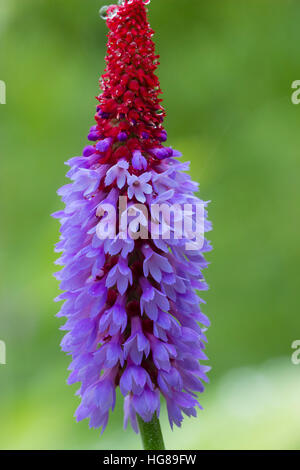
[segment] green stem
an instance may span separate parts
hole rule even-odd
[[[155,414],[152,421],[147,423],[145,422],[138,416],[138,423],[142,439],[144,450],[165,450],[163,438],[160,425],[160,423]]]

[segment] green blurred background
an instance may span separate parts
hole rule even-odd
[[[300,337],[299,302],[299,185],[300,107],[291,104],[291,83],[300,78],[299,43],[300,4],[298,0],[251,0],[245,1],[151,0],[150,19],[156,34],[157,49],[161,56],[159,72],[168,116],[166,123],[170,144],[183,151],[184,159],[190,160],[193,179],[200,182],[202,199],[211,200],[209,215],[215,227],[211,235],[214,248],[206,275],[211,288],[205,295],[207,303],[205,312],[211,317],[208,352],[211,366],[210,383],[201,399],[204,409],[197,419],[186,419],[181,430],[170,431],[163,406],[162,421],[167,447],[173,449],[300,449],[300,368],[291,363],[291,343]],[[99,75],[103,72],[107,28],[98,15],[102,0],[0,0],[0,78],[7,84],[7,105],[0,105],[0,196],[1,236],[0,337],[7,344],[7,365],[0,365],[0,447],[4,449],[141,449],[140,439],[130,430],[122,430],[122,404],[120,399],[104,435],[89,429],[87,421],[76,425],[73,415],[79,400],[74,396],[77,386],[66,387],[68,359],[59,349],[62,334],[58,329],[62,322],[55,318],[57,307],[52,300],[58,294],[58,284],[53,277],[54,245],[58,238],[59,224],[48,215],[62,206],[55,192],[65,181],[64,161],[81,152],[94,114]]]

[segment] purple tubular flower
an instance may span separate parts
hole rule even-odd
[[[166,142],[168,137],[167,132],[164,130],[163,130],[160,135],[159,138],[160,141],[162,142]]]
[[[153,385],[149,375],[144,368],[139,366],[133,365],[128,365],[128,366],[122,376],[120,382],[120,387],[121,393],[125,396],[131,392],[136,395],[140,395],[144,390],[147,383],[149,388],[153,389]]]
[[[96,126],[92,126],[89,132],[88,136],[88,140],[91,141],[95,141],[99,140],[100,136],[100,134],[98,130],[97,131],[97,126],[95,125]]]
[[[66,318],[66,323],[60,328],[66,332],[61,344],[62,350],[72,357],[68,384],[81,383],[78,392],[81,402],[76,413],[77,420],[89,418],[91,427],[106,429],[110,411],[114,409],[118,386],[124,398],[124,426],[129,422],[137,433],[137,415],[147,423],[160,414],[160,398],[166,402],[170,425],[180,426],[184,416],[195,416],[199,403],[197,394],[203,392],[209,368],[202,363],[208,359],[205,354],[206,330],[210,323],[202,308],[204,302],[196,293],[208,289],[202,272],[208,265],[204,256],[212,248],[202,234],[211,230],[211,224],[207,219],[207,203],[197,198],[198,186],[187,173],[189,164],[179,162],[180,152],[161,145],[167,137],[162,125],[164,113],[161,106],[159,82],[153,71],[157,59],[151,39],[152,31],[147,20],[144,0],[134,0],[117,5],[118,15],[108,15],[107,22],[110,29],[107,63],[103,92],[99,98],[98,112],[105,122],[96,116],[97,126],[91,129],[89,137],[98,143],[84,147],[82,156],[72,158],[66,163],[70,167],[67,175],[72,181],[57,191],[66,207],[52,215],[60,220],[60,240],[56,246],[56,252],[62,252],[56,264],[63,267],[56,275],[64,292],[55,300],[64,302],[57,316]],[[120,77],[120,70],[128,69],[128,64],[139,64],[135,80],[126,81],[126,75]],[[199,245],[195,228],[197,220],[196,206],[203,208],[200,219],[203,223]],[[188,207],[182,232],[178,237],[179,208]],[[126,44],[133,30],[137,31],[134,47],[116,48],[119,41]],[[102,239],[99,234],[105,218],[113,236]],[[149,57],[143,62],[135,60],[139,49],[149,51]],[[136,92],[138,109],[128,105],[128,100]],[[126,209],[120,213],[120,196],[128,201]],[[127,215],[129,224],[127,232],[119,229]],[[147,237],[134,238],[141,227],[146,230]],[[152,204],[160,207],[159,213],[152,212]],[[145,77],[143,91],[139,91],[141,78]],[[123,133],[123,129],[128,130],[128,140]],[[196,238],[190,247],[193,232]],[[147,208],[148,218],[142,211]]]
[[[126,292],[129,282],[132,286],[133,281],[131,269],[127,266],[127,260],[120,257],[118,262],[110,271],[107,277],[106,282],[106,287],[110,288],[116,285],[119,292],[122,296]]]
[[[141,135],[142,139],[146,140],[149,139],[149,133],[144,131],[143,131]]]
[[[163,147],[159,148],[151,149],[151,153],[157,158],[161,160],[162,160],[169,157],[173,155],[173,153],[172,149],[166,147]]]
[[[151,249],[149,245],[144,245],[142,251],[145,258],[143,264],[144,275],[147,277],[150,273],[156,282],[160,283],[163,277],[163,273],[173,273],[173,269],[169,262],[167,258],[155,252]]]
[[[128,183],[128,196],[131,200],[134,196],[139,202],[144,203],[146,200],[145,194],[151,194],[152,192],[152,186],[148,183],[151,179],[152,176],[150,172],[146,173],[143,173],[143,174],[139,176],[133,175],[129,175],[127,179]]]
[[[168,311],[170,306],[167,296],[161,291],[152,286],[152,284],[145,278],[140,278],[140,285],[142,288],[142,293],[140,301],[141,314],[145,311],[146,314],[151,320],[156,321],[158,317],[160,311]]]
[[[133,152],[132,165],[134,169],[139,170],[146,170],[147,168],[147,161],[146,159],[139,150],[137,150]]]
[[[109,119],[110,115],[110,113],[100,110],[98,113],[99,117],[101,117],[103,119]]]
[[[124,160],[120,160],[117,164],[110,168],[108,172],[107,173],[105,180],[105,185],[108,186],[112,184],[116,179],[117,181],[117,185],[119,189],[122,189],[125,185],[128,173],[127,171],[129,167],[129,163]]]
[[[126,141],[128,137],[126,132],[120,132],[118,135],[118,139],[120,142],[124,142]]]
[[[124,355],[126,359],[130,358],[133,363],[137,365],[141,364],[144,354],[146,359],[149,356],[150,350],[150,343],[146,336],[144,335],[142,325],[141,319],[138,317],[132,317],[131,322],[131,335],[128,339],[124,344]]]
[[[94,154],[95,152],[95,148],[92,146],[86,146],[83,150],[83,155],[84,157],[88,157]]]
[[[96,144],[96,148],[99,152],[103,153],[107,151],[110,147],[112,143],[112,139],[111,138],[107,138],[100,141]]]
[[[75,414],[78,422],[90,416],[90,427],[102,427],[102,433],[107,425],[109,414],[109,409],[114,409],[116,399],[116,395],[114,383],[117,368],[112,368],[108,374],[104,374],[99,381],[93,384],[84,391],[82,395],[82,402]]]
[[[160,398],[159,389],[153,390],[146,385],[142,393],[138,394],[132,393],[132,405],[136,413],[140,415],[142,419],[146,422],[150,422],[156,412],[157,417],[159,417],[160,411]]]
[[[117,300],[113,306],[109,309],[103,312],[103,314],[100,319],[99,325],[99,329],[100,333],[106,333],[111,336],[112,336],[119,332],[123,333],[127,325],[127,316],[125,308],[125,301],[124,297],[119,296]]]

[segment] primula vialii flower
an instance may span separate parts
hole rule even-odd
[[[146,0],[125,0],[107,8],[108,42],[105,72],[100,81],[102,92],[99,96],[95,124],[89,132],[90,145],[84,148],[82,156],[73,158],[67,164],[71,167],[67,175],[73,181],[57,191],[65,204],[65,209],[53,215],[61,221],[61,237],[56,249],[63,254],[56,263],[65,267],[56,274],[63,292],[57,299],[65,301],[58,315],[68,317],[64,328],[67,332],[62,342],[62,349],[72,356],[70,383],[80,382],[81,403],[76,413],[77,420],[89,418],[91,427],[106,427],[110,409],[114,409],[117,386],[125,398],[124,403],[125,426],[129,420],[137,432],[137,413],[145,423],[159,415],[161,395],[165,399],[171,426],[182,424],[183,414],[196,417],[197,393],[203,391],[208,367],[198,362],[207,358],[204,352],[205,334],[209,321],[200,308],[201,300],[195,291],[208,289],[201,272],[207,265],[203,253],[211,249],[209,244],[203,237],[201,246],[187,249],[188,229],[179,238],[173,228],[167,237],[157,237],[159,229],[165,224],[153,214],[147,219],[147,213],[153,204],[163,204],[162,216],[168,207],[206,205],[195,196],[199,186],[185,173],[189,165],[179,162],[180,153],[165,145],[167,134],[163,127],[165,112],[161,105],[159,80],[154,73],[159,62],[152,39],[153,33],[147,20]],[[108,204],[119,214],[122,198],[128,205],[117,222],[112,214],[107,215]],[[105,219],[113,236],[103,238],[99,234],[99,224]],[[127,235],[120,231],[124,212],[131,222]],[[203,209],[203,228],[205,232],[211,228]],[[138,216],[138,222],[134,223],[133,212]],[[190,220],[195,221],[194,215],[189,213]],[[137,236],[143,228],[143,237]]]

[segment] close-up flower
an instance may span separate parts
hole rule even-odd
[[[0,452],[8,451],[12,464],[33,465],[37,459],[60,465],[103,466],[140,467],[144,465],[203,465],[204,456],[239,458],[252,451],[299,450],[300,330],[298,295],[299,262],[297,209],[300,202],[297,150],[300,146],[300,85],[298,51],[300,0],[281,1],[265,0],[211,2],[172,0],[108,0],[71,0],[0,0],[0,178],[1,182],[0,385]]]
[[[98,97],[96,121],[88,137],[94,142],[80,159],[69,161],[72,182],[59,191],[65,205],[65,210],[53,215],[61,221],[61,238],[56,250],[64,252],[57,263],[64,266],[57,276],[65,293],[59,296],[57,300],[66,300],[59,314],[68,317],[63,329],[68,331],[62,343],[63,350],[73,356],[71,382],[81,381],[79,392],[81,403],[76,414],[78,420],[89,418],[91,427],[106,427],[110,412],[115,407],[115,390],[119,387],[125,399],[125,426],[129,418],[134,430],[138,433],[137,418],[147,423],[159,417],[162,398],[166,401],[170,424],[180,426],[184,416],[196,416],[197,408],[201,409],[196,393],[203,390],[209,367],[201,362],[208,360],[204,352],[206,339],[205,331],[210,322],[202,312],[196,291],[208,289],[201,271],[208,266],[203,254],[211,249],[209,242],[205,241],[201,249],[190,251],[186,248],[187,236],[178,237],[175,229],[168,238],[151,237],[151,220],[147,226],[148,239],[136,238],[129,251],[124,252],[116,242],[121,233],[116,230],[114,239],[100,241],[97,235],[97,226],[104,215],[103,204],[111,200],[114,209],[118,208],[117,198],[121,196],[136,204],[143,203],[151,214],[151,202],[164,201],[164,209],[186,205],[205,204],[193,194],[198,189],[185,172],[188,168],[177,161],[181,154],[166,146],[167,134],[163,126],[165,114],[161,104],[159,80],[155,74],[159,59],[152,39],[153,33],[147,19],[147,9],[143,0],[126,1],[107,7],[106,20],[109,29],[105,72],[100,81],[102,91]],[[209,231],[211,226],[205,217],[204,230]],[[157,230],[162,224],[154,224],[153,234],[157,235]]]

